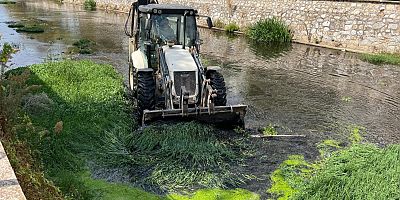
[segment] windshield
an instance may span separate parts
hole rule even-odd
[[[173,41],[177,44],[183,44],[184,39],[187,46],[191,46],[195,44],[196,36],[196,24],[194,16],[186,16],[186,30],[184,27],[184,16],[175,14],[165,14],[161,15],[153,15],[153,25],[151,30],[153,37],[159,38],[163,41]],[[184,30],[185,30],[185,37],[184,34]]]

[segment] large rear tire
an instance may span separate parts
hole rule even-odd
[[[225,106],[227,101],[226,98],[226,91],[225,82],[223,76],[217,71],[211,71],[207,72],[207,79],[210,79],[210,83],[212,88],[217,90],[217,95],[214,99],[214,102],[215,106]]]
[[[147,109],[150,110],[154,110],[155,108],[155,82],[152,71],[150,71],[140,72],[140,71],[136,74],[138,75],[137,94],[137,110],[138,118],[139,122],[142,122],[143,115],[143,111]]]

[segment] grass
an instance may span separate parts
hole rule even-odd
[[[225,26],[225,22],[224,24],[221,20],[217,19],[214,23],[214,26],[217,28],[224,28]]]
[[[231,33],[236,32],[234,31],[239,31],[240,28],[239,27],[236,23],[230,23],[226,25],[225,24],[224,28],[226,32]]]
[[[271,124],[267,125],[269,126],[263,128],[262,131],[263,134],[267,136],[270,135],[278,135],[278,133],[274,126]]]
[[[92,10],[96,10],[96,4],[95,0],[85,0],[84,4],[84,8],[87,10],[94,11]]]
[[[273,18],[269,19],[265,19],[258,22],[252,26],[247,29],[246,35],[250,38],[258,42],[275,43],[290,43],[292,40],[292,36],[293,38],[291,31],[287,25],[283,22],[280,20],[276,18]]]
[[[393,145],[382,149],[372,145],[366,144],[362,145],[356,144],[347,149],[340,151],[326,160],[319,171],[309,181],[306,185],[303,185],[301,190],[294,197],[294,199],[350,199],[396,199],[400,198],[400,177],[398,173],[400,169],[400,145]]]
[[[45,20],[30,18],[29,19],[23,20],[20,22],[9,22],[8,25],[9,28],[16,28],[14,29],[18,32],[37,33],[43,33],[45,30],[49,25]]]
[[[289,199],[360,199],[400,199],[400,177],[398,173],[400,170],[400,145],[391,145],[383,149],[371,144],[361,144],[363,129],[357,126],[351,126],[349,136],[350,146],[344,147],[340,142],[333,140],[325,140],[317,146],[320,151],[320,159],[311,163],[304,160],[303,156],[299,155],[291,156],[279,166],[280,167],[271,175],[272,185],[268,190],[275,198],[280,200]]]
[[[2,0],[4,1],[0,1],[0,4],[16,4],[16,2],[14,1]]]
[[[44,28],[38,25],[35,25],[31,26],[27,26],[19,27],[15,30],[18,32],[34,33],[43,33],[45,31]]]
[[[223,188],[243,182],[241,175],[230,170],[230,165],[239,162],[242,157],[240,150],[234,150],[227,141],[216,136],[213,128],[192,122],[182,123],[170,126],[152,127],[132,133],[132,127],[137,127],[131,117],[131,107],[125,97],[122,77],[116,73],[112,66],[96,64],[89,61],[61,61],[34,65],[27,68],[19,68],[8,73],[17,75],[29,72],[26,88],[41,85],[31,95],[21,98],[21,102],[14,102],[17,108],[13,112],[21,113],[24,123],[29,125],[29,129],[21,126],[22,122],[17,120],[14,128],[16,141],[24,141],[30,150],[28,155],[33,155],[32,159],[41,164],[37,172],[48,180],[50,191],[56,191],[55,195],[61,195],[68,199],[157,199],[233,199],[258,199],[258,195],[242,189],[232,190],[215,189],[195,190],[201,188]],[[86,163],[94,163],[104,168],[130,169],[131,181],[137,188],[128,185],[111,183],[91,178],[91,169]],[[170,193],[163,196],[146,192],[139,188]],[[186,191],[188,195],[172,194],[178,192]],[[17,166],[20,161],[14,160]],[[7,145],[9,149],[14,145]],[[60,198],[56,196],[48,199]]]
[[[124,133],[118,128],[109,133],[104,137],[102,147],[105,149],[97,156],[101,163],[105,163],[109,165],[130,166],[132,175],[136,181],[136,185],[141,185],[150,190],[160,192],[167,192],[183,190],[202,187],[211,188],[225,188],[229,185],[238,185],[244,181],[243,174],[232,172],[230,166],[231,162],[239,162],[239,158],[243,157],[240,153],[234,152],[232,148],[225,142],[216,137],[216,132],[210,127],[193,122],[186,122],[172,125],[151,126],[138,133],[126,135],[117,133]]]
[[[362,54],[361,59],[370,63],[378,65],[387,64],[396,65],[400,65],[400,56],[399,54],[381,53],[379,54]]]
[[[20,23],[11,23],[13,24],[9,24],[8,27],[11,28],[21,28],[25,26],[24,24]]]
[[[30,75],[27,71],[18,75],[0,74],[0,139],[6,151],[8,157],[25,195],[29,197],[29,199],[63,199],[60,190],[50,181],[45,176],[42,169],[42,163],[37,158],[37,152],[33,151],[31,144],[27,141],[26,137],[21,137],[21,134],[27,135],[34,134],[41,131],[33,126],[29,118],[20,111],[24,95],[33,91],[39,87],[35,86],[28,86],[26,83]],[[6,63],[14,51],[10,45],[6,43],[3,46],[0,56],[0,63],[2,66]]]
[[[92,54],[94,52],[93,47],[96,43],[88,39],[81,39],[77,41],[72,44],[77,48],[78,48],[78,52],[82,54]]]

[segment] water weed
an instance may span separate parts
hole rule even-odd
[[[93,48],[96,44],[96,43],[88,39],[81,39],[73,43],[73,47],[74,45],[77,49],[78,47],[78,52],[82,54],[92,54],[94,52]]]
[[[364,128],[357,126],[349,126],[350,133],[349,134],[350,146],[344,147],[342,143],[335,140],[326,140],[317,145],[320,152],[320,158],[313,162],[308,162],[304,160],[302,156],[291,156],[279,166],[279,168],[271,175],[272,187],[268,190],[276,199],[382,199],[395,199],[400,197],[400,176],[397,174],[400,169],[400,145],[392,145],[384,148],[380,148],[370,144],[361,144]]]
[[[278,133],[274,126],[270,123],[266,128],[265,126],[262,130],[262,132],[265,136],[272,135],[278,135]]]
[[[226,25],[225,24],[224,28],[226,32],[231,33],[236,32],[234,31],[239,31],[240,28],[239,27],[236,23],[230,23]]]
[[[96,4],[95,0],[85,0],[84,3],[84,7],[86,10],[90,10],[91,11],[96,10]]]
[[[361,59],[370,63],[378,65],[387,64],[396,65],[400,65],[400,56],[399,54],[381,53],[379,54],[363,54],[361,55]]]
[[[286,25],[280,20],[276,18],[271,18],[269,19],[265,19],[258,22],[252,26],[247,29],[246,35],[250,38],[259,42],[274,43],[290,43],[292,40],[292,36],[293,38],[291,31],[287,25]]]

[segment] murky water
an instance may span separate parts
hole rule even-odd
[[[213,63],[220,65],[228,88],[228,104],[249,104],[246,124],[248,128],[256,129],[271,124],[276,125],[279,132],[283,134],[305,134],[314,140],[336,136],[352,125],[364,126],[369,134],[365,137],[370,141],[381,144],[396,143],[400,142],[400,67],[386,65],[377,66],[361,61],[356,54],[295,44],[289,47],[271,47],[259,44],[254,44],[242,37],[228,37],[224,34],[214,32],[207,30],[201,30],[201,35],[204,40],[201,53]],[[72,43],[84,37],[96,42],[97,51],[94,55],[81,57],[114,65],[121,74],[127,74],[127,39],[122,29],[126,15],[99,11],[90,12],[82,10],[80,6],[60,4],[50,1],[28,1],[12,5],[0,5],[0,29],[3,36],[1,42],[10,42],[21,48],[12,60],[12,68],[64,57]],[[17,21],[30,18],[44,20],[51,28],[42,34],[19,34],[7,27],[6,21]]]

